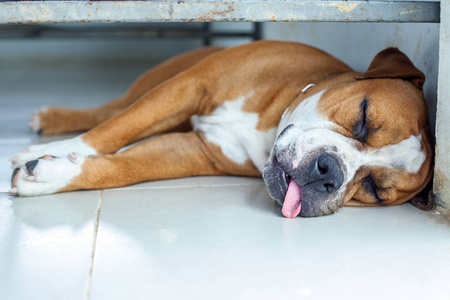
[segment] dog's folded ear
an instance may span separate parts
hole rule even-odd
[[[431,180],[427,185],[418,195],[414,196],[411,200],[411,204],[419,209],[427,211],[432,209],[435,205],[434,193],[432,192],[433,183]]]
[[[372,61],[367,71],[356,76],[355,79],[360,80],[366,79],[389,78],[400,78],[411,82],[417,89],[422,90],[425,79],[424,74],[414,66],[407,56],[396,48],[391,47],[384,50],[377,54]]]

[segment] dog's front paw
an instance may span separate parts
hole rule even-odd
[[[79,153],[86,156],[94,155],[98,153],[90,146],[83,142],[81,136],[79,136],[74,138],[60,141],[53,142],[46,144],[37,145],[33,145],[21,151],[13,157],[9,159],[12,163],[12,168],[15,169],[19,167],[23,167],[27,162],[33,161],[45,156],[64,157],[69,153],[74,152]]]
[[[68,186],[72,179],[79,175],[81,172],[85,157],[85,156],[75,153],[71,153],[64,157],[55,157],[50,155],[46,155],[38,159],[29,161],[23,165],[16,168],[13,172],[11,180],[11,187],[10,194],[12,195],[27,196],[33,196],[54,193]]]

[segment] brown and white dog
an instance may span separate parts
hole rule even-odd
[[[30,127],[45,134],[90,130],[76,138],[39,145],[31,146],[11,159],[14,168],[11,195],[29,196],[85,189],[102,189],[122,186],[144,181],[200,175],[219,175],[264,176],[270,196],[282,205],[283,215],[290,218],[326,215],[334,212],[343,205],[356,206],[394,205],[406,202],[422,190],[431,179],[433,155],[423,91],[424,76],[403,53],[392,47],[378,53],[365,73],[355,72],[339,60],[317,49],[298,43],[261,41],[229,49],[206,48],[179,56],[160,65],[141,76],[123,97],[101,107],[88,110],[71,110],[60,108],[49,108],[34,115]],[[160,133],[166,133],[117,153],[124,146]]]

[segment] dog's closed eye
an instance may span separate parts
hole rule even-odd
[[[354,125],[352,129],[354,135],[357,140],[361,142],[365,142],[366,141],[369,134],[369,124],[367,124],[371,121],[368,119],[367,113],[367,109],[369,104],[367,98],[366,98],[361,102],[360,109],[361,115],[357,122]]]
[[[382,205],[383,201],[379,196],[377,192],[377,188],[378,189],[372,177],[370,176],[366,176],[362,181],[362,186],[367,193],[368,193],[375,198],[378,203]]]

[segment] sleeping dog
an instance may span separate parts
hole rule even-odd
[[[382,206],[404,203],[424,189],[431,179],[433,155],[426,108],[422,90],[425,77],[405,55],[395,48],[389,48],[376,55],[366,72],[355,72],[344,63],[320,50],[300,43],[260,41],[228,49],[209,47],[176,57],[159,65],[141,76],[124,96],[98,108],[86,110],[70,110],[62,108],[48,108],[33,114],[30,125],[33,130],[48,134],[90,130],[75,138],[29,147],[11,159],[14,168],[10,194],[29,196],[85,189],[102,189],[122,186],[144,181],[202,175],[218,175],[263,176],[270,196],[282,206],[282,214],[287,218],[318,216],[332,213],[342,206]],[[158,136],[117,153],[123,147],[154,135]]]

